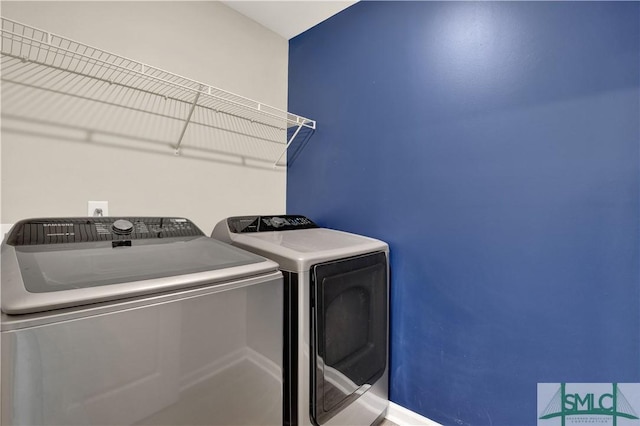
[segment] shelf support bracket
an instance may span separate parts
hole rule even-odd
[[[283,151],[275,162],[274,167],[283,166],[285,165],[283,164],[279,164],[280,161],[287,151],[289,147],[295,139],[300,131],[302,127],[302,124],[299,124],[298,127],[294,133],[288,141]]]
[[[175,147],[175,155],[180,155],[180,147],[188,126],[200,96],[201,92],[202,91],[198,91],[191,106],[189,113],[186,119],[182,130],[177,143]]]

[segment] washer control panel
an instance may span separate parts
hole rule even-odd
[[[115,221],[112,225],[112,231],[117,234],[122,235],[124,235],[131,234],[134,226],[133,223],[128,220],[124,219],[120,219]]]
[[[187,219],[183,218],[143,217],[77,217],[73,218],[48,218],[30,219],[18,222],[12,229],[7,240],[7,244],[15,246],[92,242],[101,241],[116,241],[181,237],[204,236],[204,234],[197,226]]]
[[[231,233],[237,233],[266,232],[273,231],[279,231],[303,229],[318,228],[316,224],[306,217],[299,215],[281,215],[277,216],[253,216],[231,217],[226,220]]]

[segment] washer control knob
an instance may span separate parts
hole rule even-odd
[[[133,223],[127,220],[122,219],[118,219],[120,220],[117,220],[113,223],[112,228],[113,232],[120,235],[129,234],[132,232],[133,228]]]
[[[273,227],[278,228],[279,228],[285,225],[286,224],[286,220],[280,217],[275,217],[271,218],[271,223]]]

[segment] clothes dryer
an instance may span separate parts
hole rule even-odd
[[[388,245],[381,241],[358,235],[319,227],[303,215],[231,217],[218,223],[211,236],[273,260],[279,264],[285,280],[285,300],[284,336],[285,346],[284,377],[285,401],[284,425],[327,425],[360,426],[375,424],[384,419],[388,405],[388,294],[389,290]]]
[[[277,263],[207,237],[192,222],[184,218],[136,217],[102,217],[98,218],[46,218],[21,221],[14,226],[2,244],[1,315],[0,423],[4,426],[33,425],[281,425],[283,400],[282,363],[282,338],[283,281]]]

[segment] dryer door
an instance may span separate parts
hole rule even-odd
[[[311,406],[313,421],[319,425],[323,424],[367,391],[385,372],[387,360],[387,327],[388,261],[385,253],[381,252],[315,265],[312,271],[312,329]]]

